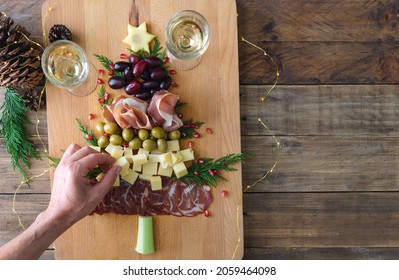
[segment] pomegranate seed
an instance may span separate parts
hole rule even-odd
[[[228,191],[224,190],[221,192],[221,196],[224,197],[224,198],[228,196]]]
[[[88,117],[89,121],[90,120],[94,119],[95,115],[92,113],[90,113]]]
[[[214,174],[220,174],[220,171],[218,170],[213,170]]]
[[[205,217],[209,217],[210,216],[210,212],[207,210],[206,209],[204,213]]]
[[[92,136],[88,134],[86,134],[85,137],[87,140],[92,140]]]
[[[126,142],[122,145],[126,148],[130,147],[129,146],[129,143]]]
[[[170,60],[169,57],[166,56],[163,60],[163,63],[165,63],[169,61]]]
[[[103,104],[104,103],[104,99],[103,98],[99,98],[98,101],[99,103]]]
[[[104,136],[109,138],[111,135],[111,134],[106,133],[105,131],[103,135],[104,135]]]
[[[98,84],[103,84],[104,82],[102,79],[98,78],[97,81]]]
[[[213,132],[211,128],[206,128],[206,133],[208,134],[212,134],[212,132]]]
[[[101,77],[102,76],[104,75],[104,70],[100,69],[99,68],[98,73]]]
[[[182,132],[181,135],[182,137],[186,137],[188,135],[184,132]]]
[[[172,84],[171,82],[172,87],[178,87],[177,83],[173,81]]]
[[[192,124],[188,123],[184,125],[186,126],[184,127],[190,128],[192,126],[190,125]]]
[[[212,176],[216,175],[215,174],[214,171],[210,169],[209,171],[208,169],[208,173]]]
[[[104,100],[109,100],[110,94],[111,93],[105,92],[104,96]]]
[[[194,174],[195,176],[199,176],[199,172],[197,171],[195,171]]]
[[[193,141],[189,141],[188,144],[189,147],[192,148],[194,144]]]
[[[191,128],[196,129],[198,129],[198,126],[194,124],[191,124]]]
[[[120,55],[121,60],[122,59],[126,59],[127,57],[127,55],[123,53],[121,54]]]
[[[133,129],[134,135],[138,135],[138,130],[137,129]]]
[[[178,113],[177,115],[179,118],[183,118],[183,114],[182,113]]]
[[[204,160],[203,159],[199,159],[198,162],[199,164],[203,164],[204,162]]]
[[[108,74],[111,76],[114,74],[113,70],[109,70]]]
[[[176,70],[173,69],[168,72],[172,75],[173,75],[177,73]]]
[[[115,66],[114,68],[114,64],[110,64],[108,65],[111,70],[114,70]]]
[[[200,138],[200,134],[198,133],[196,133],[192,136],[195,138]]]

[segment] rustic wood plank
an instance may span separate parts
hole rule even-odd
[[[244,195],[244,242],[246,247],[329,247],[333,248],[346,247],[399,247],[399,241],[397,228],[399,223],[399,206],[397,202],[399,198],[399,193],[395,192],[371,193],[356,193],[344,192],[342,193],[293,193],[289,194],[275,193],[259,193],[255,195]]]
[[[329,85],[313,86],[283,86],[279,85],[268,98],[261,109],[261,116],[275,133],[281,135],[337,135],[392,136],[399,136],[399,97],[397,93],[397,86],[383,85],[349,85],[333,86]],[[267,131],[258,123],[259,112],[258,108],[260,104],[259,97],[265,94],[271,86],[241,86],[240,90],[241,118],[242,135],[268,135]]]
[[[397,159],[399,155],[399,139],[395,137],[341,137],[337,136],[325,137],[288,137],[279,137],[281,144],[281,160],[273,172],[253,189],[248,191],[261,192],[326,192],[393,191],[399,190],[399,174],[397,170]],[[243,152],[252,155],[243,166],[243,186],[251,184],[273,165],[276,160],[276,145],[272,137],[249,137],[243,137]]]
[[[278,248],[246,248],[244,252],[244,259],[251,260],[372,260],[395,260],[399,259],[399,248],[368,248],[360,247],[338,248],[296,248],[280,247]]]

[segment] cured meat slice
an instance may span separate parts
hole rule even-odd
[[[152,191],[149,181],[137,180],[133,186],[122,180],[120,188],[113,188],[103,199],[93,212],[99,214],[108,213],[112,213],[130,215],[153,216],[158,215],[172,215],[180,217],[184,216],[189,217],[197,215],[204,212],[209,206],[211,202],[211,194],[208,187],[200,185],[188,185],[178,180],[167,178],[163,178],[162,183],[164,187],[161,191]]]

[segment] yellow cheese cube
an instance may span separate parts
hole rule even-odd
[[[163,168],[167,168],[168,166],[171,167],[173,166],[172,161],[172,157],[171,152],[166,153],[162,154],[160,156],[160,163]]]
[[[170,140],[172,141],[167,141],[167,151],[165,152],[179,151],[180,149],[179,140]]]
[[[142,165],[135,164],[134,163],[132,168],[133,170],[141,173],[142,169]]]
[[[159,163],[153,162],[149,162],[145,164],[144,165],[143,163],[142,174],[147,175],[155,175],[157,174],[158,164]]]
[[[160,176],[153,176],[150,180],[151,185],[151,189],[154,191],[162,190],[162,180]]]
[[[112,149],[112,150],[110,154],[110,155],[116,159],[118,159],[122,157],[123,155],[123,150],[121,149]]]
[[[96,179],[98,182],[101,181],[101,180],[105,174],[106,173],[101,172],[100,174],[96,176]]]
[[[185,162],[180,162],[173,166],[173,170],[177,178],[180,178],[184,176],[189,173],[188,172],[187,169],[184,163]]]
[[[173,166],[177,164],[178,163],[183,161],[183,158],[179,151],[176,152],[172,153],[171,152],[172,164]]]
[[[160,155],[156,154],[150,154],[148,158],[149,163],[150,162],[154,162],[158,163],[162,160],[160,160]]]
[[[180,153],[182,155],[184,163],[186,161],[194,160],[194,153],[193,149],[184,149],[186,150],[181,150]]]
[[[89,147],[98,152],[101,152],[101,147],[97,146],[94,146],[90,145]]]
[[[119,174],[116,178],[115,183],[114,181],[113,187],[119,187],[120,185],[120,178]]]
[[[105,151],[109,154],[111,154],[114,149],[122,150],[122,147],[121,146],[117,146],[110,144],[105,148]]]
[[[126,157],[123,156],[119,158],[114,164],[114,166],[118,165],[119,166],[123,168],[121,169],[128,169],[130,165],[131,164],[127,161]]]
[[[161,152],[157,149],[153,150],[149,153],[151,154],[155,154],[159,155],[163,153]]]
[[[126,158],[129,163],[133,163],[132,157],[133,155],[133,150],[130,148],[124,148],[124,154],[123,154],[125,158]]]
[[[130,184],[133,185],[137,179],[139,175],[140,174],[136,172],[129,168],[128,170],[128,174],[124,175],[121,176],[121,178]]]
[[[137,154],[132,156],[133,164],[136,165],[142,165],[148,162],[148,160],[146,154],[142,154],[144,153],[140,154]]]
[[[148,157],[150,152],[142,148],[139,149],[137,154],[145,154],[148,159]]]
[[[171,167],[169,167],[163,168],[160,164],[158,170],[158,175],[167,177],[171,177],[173,172],[173,168]]]
[[[141,180],[150,181],[153,176],[152,175],[148,175],[140,174],[139,177]]]

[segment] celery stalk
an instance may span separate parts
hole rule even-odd
[[[138,219],[138,230],[136,248],[136,252],[140,254],[149,254],[154,253],[154,249],[153,228],[153,220],[151,216],[139,216]]]

